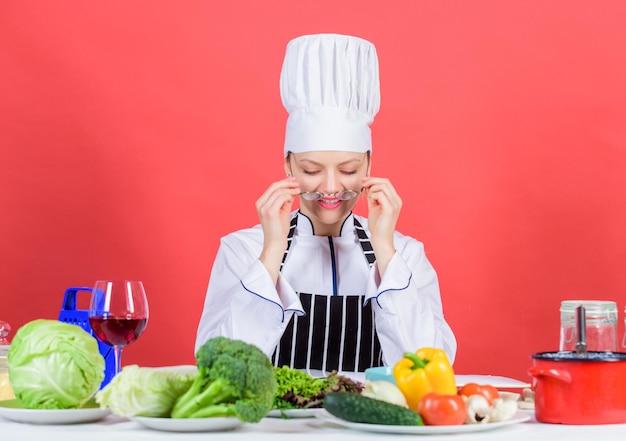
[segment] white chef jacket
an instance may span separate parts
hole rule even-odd
[[[382,348],[384,365],[393,365],[408,351],[412,352],[422,347],[435,347],[444,349],[452,363],[456,353],[456,338],[444,318],[436,272],[426,257],[422,243],[411,237],[394,232],[394,243],[396,250],[381,280],[375,265],[370,267],[359,244],[353,220],[355,215],[370,237],[366,218],[351,213],[344,221],[339,237],[314,236],[312,222],[302,212],[294,211],[292,217],[298,215],[299,219],[286,260],[275,285],[264,265],[258,260],[263,244],[263,233],[260,225],[234,232],[222,238],[212,269],[202,314],[197,331],[195,351],[209,338],[220,336],[238,339],[254,344],[271,356],[293,314],[304,315],[298,294],[302,292],[329,295],[365,294],[366,302],[373,302],[376,330]],[[333,271],[336,278],[337,293],[333,293]]]

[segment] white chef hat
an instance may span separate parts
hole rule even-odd
[[[280,83],[281,99],[289,115],[287,122],[284,149],[284,156],[289,152],[323,151],[334,150],[357,152],[371,151],[372,146],[370,126],[380,106],[380,93],[378,59],[374,45],[363,39],[351,36],[334,34],[316,34],[298,37],[288,43],[281,73]]]

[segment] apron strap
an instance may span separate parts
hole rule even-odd
[[[292,241],[293,236],[296,228],[298,217],[297,213],[292,219],[290,223],[290,227],[287,238],[288,243],[283,256],[280,267],[279,272],[281,272],[287,257]]]
[[[375,263],[376,259],[372,245],[366,231],[356,217],[354,217],[354,222],[355,230],[364,254],[367,260],[370,267]]]
[[[355,230],[361,247],[370,267],[375,263],[376,259],[370,240],[364,228],[355,216],[353,216]],[[291,245],[293,237],[298,221],[298,213],[290,220],[290,227],[287,238],[288,243],[281,262],[280,270],[281,272],[287,258]]]

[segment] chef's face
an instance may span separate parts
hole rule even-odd
[[[370,166],[369,153],[359,153],[336,151],[315,151],[317,152],[290,153],[285,159],[285,172],[293,176],[299,184],[302,192],[321,192],[321,199],[310,201],[301,196],[300,203],[300,210],[313,220],[316,235],[338,235],[342,223],[358,201],[358,196],[348,200],[341,200],[339,192],[350,190],[360,194],[362,187],[362,178],[368,175]]]

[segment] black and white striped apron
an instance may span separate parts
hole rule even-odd
[[[299,293],[305,316],[293,315],[272,357],[275,366],[287,366],[298,369],[329,371],[361,372],[368,368],[382,365],[382,351],[375,327],[374,315],[370,302],[364,306],[365,295],[322,295]],[[357,219],[353,217],[356,232],[365,257],[370,267],[375,263],[375,256],[367,233]],[[297,223],[297,213],[291,222],[287,245],[281,265],[281,271],[288,254]]]

